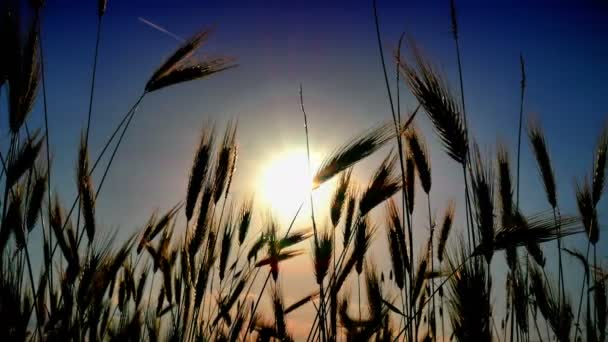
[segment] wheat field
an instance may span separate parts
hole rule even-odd
[[[236,57],[197,57],[197,50],[205,49],[212,30],[201,30],[185,40],[140,84],[143,88],[97,155],[90,154],[90,133],[95,129],[93,103],[100,36],[105,13],[110,9],[106,0],[97,1],[97,36],[88,110],[79,145],[73,148],[77,161],[73,171],[77,197],[62,202],[52,181],[49,119],[45,73],[45,52],[40,39],[45,2],[39,1],[7,1],[0,6],[0,88],[7,97],[1,111],[8,116],[8,144],[0,146],[0,183],[4,188],[0,234],[0,339],[4,341],[106,340],[113,341],[294,341],[292,315],[308,307],[312,324],[302,327],[310,341],[606,341],[607,312],[606,283],[608,276],[599,248],[608,143],[608,124],[598,128],[594,157],[572,191],[558,193],[550,143],[539,120],[526,114],[527,69],[524,56],[520,56],[519,121],[516,151],[500,143],[489,153],[477,144],[467,118],[460,45],[457,4],[450,0],[451,33],[459,79],[449,80],[412,38],[402,35],[394,50],[385,52],[375,0],[373,4],[377,42],[390,111],[382,123],[373,124],[332,149],[311,172],[313,181],[289,225],[283,227],[254,196],[240,196],[231,192],[239,171],[239,132],[248,129],[232,119],[222,129],[211,123],[201,129],[182,199],[168,210],[153,212],[127,240],[100,234],[101,220],[95,208],[103,186],[136,114],[151,93],[187,82],[213,83],[227,72],[239,73]],[[461,198],[446,199],[432,174],[430,139],[440,140],[441,152],[452,161],[453,173]],[[296,258],[308,258],[314,267],[308,275],[315,285],[305,292],[291,290],[281,269]],[[534,212],[519,206],[520,198],[530,191],[543,193],[545,211]],[[299,105],[309,169],[311,139],[302,85]],[[362,179],[354,174],[360,163],[373,155],[379,158],[369,178]],[[404,113],[393,78],[415,99],[414,110]],[[492,282],[492,268],[498,258],[506,260],[505,283]],[[522,147],[531,151],[537,164],[534,170],[520,170]],[[29,116],[35,103],[44,104],[42,126],[34,127]],[[542,189],[520,189],[520,176],[541,178]],[[329,197],[325,203],[313,202],[314,192],[333,181]],[[586,250],[570,248],[567,241],[575,236],[585,236]],[[560,206],[567,192],[579,210],[565,213]],[[383,264],[371,253],[373,245],[386,251],[391,258]],[[576,279],[576,292],[567,287],[563,278]],[[563,260],[573,260],[578,268],[565,270]],[[433,131],[423,132],[419,121],[432,124]],[[495,303],[496,294],[502,295],[503,306]],[[294,224],[298,215],[305,228]],[[311,206],[305,218],[302,206]],[[437,214],[431,206],[442,208]]]

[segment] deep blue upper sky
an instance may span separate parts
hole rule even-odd
[[[91,153],[95,157],[110,132],[143,89],[149,75],[179,44],[176,40],[138,21],[141,16],[184,38],[204,27],[215,26],[215,35],[200,53],[236,56],[240,67],[213,77],[153,93],[144,101],[113,167],[99,203],[100,224],[128,232],[144,222],[154,207],[166,208],[182,199],[187,183],[187,174],[200,130],[205,121],[225,122],[229,118],[238,118],[241,149],[236,192],[248,193],[260,163],[278,151],[303,144],[303,135],[298,103],[298,84],[303,83],[313,146],[326,153],[359,131],[391,118],[376,43],[371,1],[173,1],[148,0],[110,1],[104,19],[94,107]],[[558,192],[565,211],[574,212],[573,179],[590,173],[594,143],[608,116],[608,4],[599,0],[565,1],[502,1],[457,1],[469,126],[485,152],[491,152],[498,138],[509,145],[514,156],[519,105],[519,53],[525,55],[528,83],[525,114],[536,113],[543,123],[558,180]],[[54,187],[66,201],[74,196],[74,166],[80,132],[85,123],[95,35],[97,1],[47,1],[43,25],[43,37],[52,147],[54,152]],[[390,56],[402,30],[413,36],[436,66],[444,72],[455,93],[458,89],[454,47],[450,31],[449,1],[378,1],[385,56]],[[434,183],[442,186],[433,207],[441,211],[447,198],[460,196],[460,169],[444,155],[425,115],[416,119],[431,147]],[[522,183],[526,192],[521,204],[532,212],[548,208],[527,141],[522,151]],[[403,108],[412,109],[416,105],[402,85]],[[38,105],[33,114],[33,126],[40,125],[41,111]]]

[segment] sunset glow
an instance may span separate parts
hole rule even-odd
[[[268,161],[262,169],[256,185],[257,191],[265,205],[268,206],[273,214],[282,219],[290,218],[297,210],[299,205],[303,202],[307,208],[309,204],[309,196],[312,186],[312,175],[320,163],[319,155],[314,153],[311,156],[311,171],[309,172],[306,149],[295,149],[278,154],[272,159]],[[313,196],[315,203],[326,203],[330,196],[331,192],[332,184],[329,183],[324,186],[319,188],[314,191]],[[322,210],[320,207],[317,211]]]

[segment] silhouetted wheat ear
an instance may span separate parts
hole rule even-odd
[[[326,229],[319,233],[318,242],[315,246],[313,243],[313,260],[314,268],[316,279],[317,284],[323,284],[323,281],[328,271],[330,264],[332,255],[333,239],[333,234],[332,229]]]
[[[417,172],[423,189],[429,195],[431,188],[431,170],[429,157],[427,148],[419,133],[415,127],[410,127],[406,134],[406,139],[408,143],[409,150],[415,162]]]
[[[11,6],[10,10],[6,9],[10,14],[12,9],[15,13],[6,15],[6,30],[3,45],[7,47],[8,58],[6,56],[6,78],[10,85],[8,95],[8,112],[10,129],[13,134],[17,134],[25,121],[34,104],[40,80],[40,65],[38,37],[38,16],[28,24],[26,38],[22,38],[22,29],[20,21],[20,13],[21,9]]]
[[[220,318],[224,318],[230,326],[230,319],[229,312],[233,307],[237,300],[244,290],[248,280],[247,276],[240,278],[227,298],[221,299],[220,304],[220,309],[214,322],[215,325]]]
[[[552,289],[550,283],[545,281],[537,267],[530,267],[530,273],[531,291],[534,295],[536,302],[541,313],[545,319],[549,324],[556,335],[557,340],[562,342],[570,340],[570,332],[572,324],[572,318],[571,307],[566,296],[560,305],[555,297],[556,291]]]
[[[204,239],[206,235],[210,228],[209,226],[211,221],[210,214],[214,205],[212,201],[213,190],[210,186],[206,186],[201,197],[198,216],[197,219],[197,223],[194,229],[189,248],[190,256],[193,257],[201,246]]]
[[[491,306],[489,289],[487,282],[489,276],[482,260],[477,258],[467,261],[467,254],[464,242],[461,239],[458,250],[461,251],[456,256],[450,257],[450,264],[454,267],[462,263],[464,265],[450,280],[449,293],[448,297],[449,317],[452,324],[454,337],[458,341],[492,341],[491,316],[492,309]],[[470,304],[475,302],[475,306]]]
[[[444,215],[440,231],[439,236],[437,247],[437,258],[441,264],[443,260],[445,255],[445,249],[453,223],[455,210],[455,205],[454,201],[449,201]]]
[[[21,187],[17,187],[14,191],[11,192],[11,196],[8,197],[9,202],[6,211],[2,225],[2,230],[7,230],[0,235],[3,235],[0,247],[3,251],[12,231],[13,231],[18,250],[20,250],[25,246],[26,242],[25,233],[23,227],[23,222],[22,205],[23,199]]]
[[[206,126],[202,131],[200,140],[194,159],[190,174],[187,191],[186,202],[186,217],[189,222],[192,217],[200,191],[205,180],[212,160],[211,151],[213,148],[214,137],[215,135],[213,127]]]
[[[385,312],[380,280],[375,270],[374,264],[371,261],[366,263],[365,268],[365,277],[368,303],[370,316],[371,319],[380,323]]]
[[[593,203],[591,187],[587,178],[585,178],[582,185],[577,182],[576,187],[576,196],[577,204],[584,228],[591,243],[595,245],[599,239],[599,227],[597,213],[596,209]]]
[[[472,185],[474,202],[475,206],[477,226],[481,237],[481,244],[489,246],[493,243],[495,234],[494,219],[494,195],[493,188],[494,182],[493,169],[486,165],[480,154],[479,147],[475,144],[472,152],[473,156],[472,175]],[[493,250],[488,249],[485,254],[486,259],[489,265],[493,254]]]
[[[330,217],[334,228],[337,227],[341,217],[343,208],[346,201],[346,198],[350,183],[352,172],[352,168],[341,174],[340,179],[332,197],[330,207]]]
[[[343,237],[343,246],[346,247],[350,238],[352,230],[353,223],[356,218],[355,215],[355,210],[357,205],[358,191],[355,185],[349,189],[347,203],[346,201],[346,206],[344,214],[345,218],[344,220]]]
[[[95,195],[92,180],[90,175],[89,158],[86,143],[84,139],[84,134],[81,138],[77,168],[77,181],[81,204],[83,218],[89,244],[92,244],[94,238],[96,229],[95,224]]]
[[[527,285],[526,280],[522,271],[519,270],[515,272],[514,280],[511,283],[512,287],[513,299],[513,307],[515,314],[515,318],[518,325],[523,332],[527,333],[529,328],[528,319],[528,303],[529,297],[527,289]]]
[[[41,212],[44,196],[46,192],[47,183],[46,170],[38,168],[38,173],[35,177],[30,195],[29,202],[27,205],[26,224],[27,229],[31,232],[35,226],[38,220],[39,215]]]
[[[503,226],[508,225],[509,218],[512,214],[513,200],[513,190],[508,151],[504,145],[499,145],[497,155],[498,184],[499,190],[499,196],[502,212],[501,217]]]
[[[281,287],[279,284],[275,283],[271,291],[271,295],[275,320],[275,326],[278,337],[281,340],[285,339],[287,333],[285,316],[284,309]]]
[[[177,213],[182,206],[181,204],[177,204],[165,213],[160,219],[156,220],[155,215],[150,219],[149,223],[153,226],[150,230],[148,235],[145,235],[147,240],[153,240],[159,233],[163,232],[163,236],[166,235],[166,230],[171,228],[171,222],[174,222],[174,218]]]
[[[405,168],[406,174],[405,176],[406,180],[405,189],[407,200],[407,209],[410,215],[412,215],[414,210],[415,198],[415,185],[416,181],[415,174],[415,162],[412,153],[408,153],[406,160],[406,170]]]
[[[596,313],[597,330],[599,334],[599,341],[604,341],[606,336],[607,314],[607,297],[605,280],[604,278],[596,277],[596,280],[594,286],[595,303]]]
[[[63,214],[63,210],[60,205],[56,193],[55,198],[50,205],[53,208],[50,212],[49,223],[52,229],[58,244],[63,255],[65,259],[70,261],[71,253],[66,240],[62,229],[64,221]]]
[[[608,149],[608,124],[605,124],[602,132],[598,141],[595,154],[595,158],[593,178],[593,200],[594,206],[597,206],[603,192],[605,185],[605,178],[606,164]]]
[[[239,213],[238,230],[238,238],[239,246],[243,244],[247,236],[251,222],[252,213],[253,209],[253,195],[249,200],[245,201],[242,206]]]
[[[207,254],[208,257],[203,258],[203,262],[198,272],[198,276],[195,285],[195,290],[194,307],[199,307],[207,288],[207,284],[209,280],[210,272],[215,261],[216,253],[210,252],[212,253]],[[216,239],[212,236],[212,232],[210,232],[210,237],[209,242]],[[208,251],[214,249],[214,246],[209,246]],[[213,241],[210,245],[214,245]]]
[[[387,225],[387,238],[389,245],[389,249],[392,265],[392,269],[395,275],[395,282],[399,289],[403,289],[405,280],[404,271],[404,264],[401,251],[399,240],[397,233],[393,227]]]
[[[360,216],[365,216],[375,207],[391,197],[401,189],[401,180],[398,174],[395,173],[396,156],[391,151],[380,165],[372,177],[371,181],[366,190],[362,193],[359,205],[359,210]]]
[[[31,170],[34,166],[39,154],[44,140],[44,136],[39,136],[38,130],[31,134],[30,139],[27,139],[25,143],[21,145],[14,158],[11,158],[7,166],[6,175],[6,183],[5,185],[8,191],[16,184],[18,183],[20,179],[27,171]]]
[[[349,168],[358,162],[376,151],[395,136],[394,126],[392,122],[388,122],[377,126],[362,133],[352,138],[349,142],[333,151],[328,157],[326,157],[317,170],[313,178],[313,184],[315,189],[341,172]]]
[[[290,233],[283,238],[277,236],[278,232],[277,223],[271,215],[269,215],[266,224],[266,230],[263,236],[260,240],[262,240],[260,249],[266,245],[267,251],[267,256],[263,259],[257,261],[255,266],[258,267],[269,265],[272,276],[275,281],[277,280],[279,271],[279,263],[302,254],[303,250],[284,250],[302,242],[312,236],[311,229],[306,229]],[[250,256],[253,251],[253,246],[252,249],[249,253]]]
[[[412,301],[419,299],[423,292],[424,285],[426,281],[426,274],[428,266],[428,246],[430,241],[428,241],[424,247],[420,251],[418,257],[414,275],[412,293]]]
[[[363,218],[358,220],[355,229],[355,237],[353,253],[353,257],[355,261],[355,268],[357,273],[361,274],[363,270],[364,261],[365,255],[371,245],[372,238],[377,228],[371,224],[367,218]]]
[[[401,254],[401,258],[405,271],[411,272],[411,264],[409,258],[409,252],[407,248],[406,240],[405,235],[405,230],[401,223],[401,220],[394,200],[390,199],[387,202],[387,215],[386,222],[387,226],[391,228],[391,230],[395,231],[398,241],[399,250]]]
[[[492,248],[496,251],[512,247],[524,246],[530,251],[531,248],[540,250],[538,244],[554,240],[560,237],[565,237],[583,232],[578,220],[580,218],[566,215],[562,215],[558,228],[554,219],[552,211],[545,211],[525,217],[518,210],[514,210],[513,217],[510,226],[502,227],[496,232]],[[479,252],[484,248],[480,245],[474,254]]]
[[[232,242],[234,230],[233,222],[232,221],[232,217],[229,217],[226,222],[224,232],[221,243],[220,257],[219,264],[219,274],[220,280],[224,279],[226,267],[232,246]],[[232,212],[232,210],[229,211]]]
[[[415,64],[415,66],[410,64],[403,59],[400,65],[400,70],[412,93],[425,110],[433,123],[435,128],[446,151],[450,157],[459,163],[464,164],[465,162],[468,148],[468,142],[467,133],[463,121],[462,114],[455,100],[439,74],[427,63],[413,41],[409,42]]]
[[[214,192],[213,197],[215,205],[218,202],[225,190],[227,191],[226,185],[229,180],[231,181],[236,161],[236,135],[237,125],[231,121],[228,122],[222,143],[218,148],[214,178]]]
[[[169,72],[181,63],[187,59],[203,44],[207,41],[211,33],[211,29],[206,29],[200,31],[196,33],[185,42],[154,72],[149,82],[156,79]]]
[[[557,205],[556,188],[553,169],[552,168],[547,146],[542,129],[539,122],[536,119],[532,118],[528,121],[528,134],[543,182],[549,203],[555,209]]]
[[[150,92],[161,89],[165,87],[180,83],[202,78],[213,74],[237,66],[231,63],[235,60],[233,58],[223,57],[207,59],[196,61],[191,58],[192,54],[202,45],[206,42],[211,32],[210,30],[202,30],[194,35],[181,46],[156,70],[148,81],[145,87],[145,92]]]

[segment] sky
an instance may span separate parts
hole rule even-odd
[[[256,193],[264,166],[281,155],[304,148],[305,138],[299,104],[299,85],[303,86],[312,151],[321,158],[359,132],[391,118],[378,50],[371,1],[233,1],[227,2],[138,0],[110,1],[103,21],[91,134],[90,152],[95,157],[117,123],[138,97],[151,73],[180,44],[176,39],[141,22],[142,17],[185,39],[202,28],[214,27],[213,37],[200,54],[236,56],[239,66],[208,79],[182,84],[150,94],[141,105],[112,168],[97,205],[101,229],[125,237],[143,224],[154,209],[166,210],[184,198],[192,158],[203,125],[213,122],[221,129],[229,119],[238,119],[239,162],[233,197]],[[494,152],[497,141],[505,142],[515,156],[519,107],[519,54],[524,55],[527,78],[524,113],[538,117],[544,128],[555,170],[560,205],[564,213],[575,213],[574,182],[592,171],[593,149],[602,126],[608,120],[608,43],[608,4],[599,0],[567,1],[462,1],[457,1],[468,121],[471,131],[484,153]],[[75,197],[74,168],[80,132],[85,126],[97,19],[95,1],[47,1],[43,21],[43,40],[53,160],[53,188],[66,203]],[[458,89],[454,44],[451,36],[449,1],[377,1],[384,55],[390,56],[402,31],[414,38],[431,61],[442,71],[455,93]],[[462,218],[461,175],[459,167],[445,155],[427,117],[422,113],[415,120],[429,144],[433,177],[432,210],[439,218],[449,198],[456,199],[457,217]],[[549,209],[528,143],[524,138],[522,150],[522,206],[528,214]],[[313,287],[313,275],[297,270],[311,261],[304,257],[286,268],[286,284],[293,287],[291,301]],[[355,172],[364,181],[388,150],[384,150],[363,163]],[[403,115],[417,106],[402,83],[401,92]],[[30,119],[34,127],[42,127],[42,110],[39,102]],[[568,239],[572,247],[584,248],[584,236]],[[390,265],[381,262],[383,250],[377,250],[377,267],[388,272]],[[419,203],[419,225],[425,227],[426,208]],[[295,319],[293,330],[298,330],[305,322],[304,313]],[[0,126],[2,144],[8,141],[7,127]],[[607,205],[600,203],[600,214]],[[566,267],[578,266],[568,261]]]

